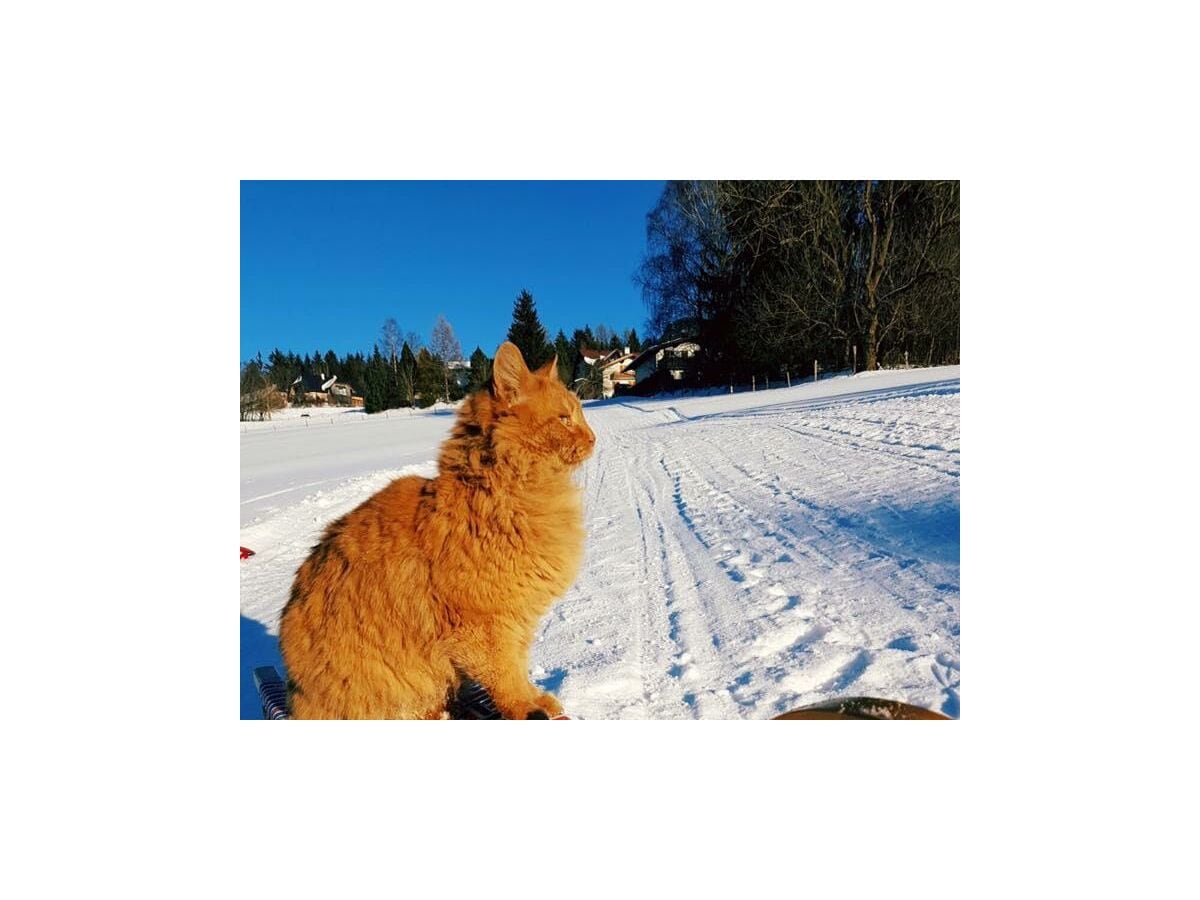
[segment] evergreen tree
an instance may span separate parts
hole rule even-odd
[[[276,347],[268,356],[267,369],[270,381],[278,389],[286,392],[296,377],[296,373],[291,366],[288,356],[283,353]]]
[[[364,407],[367,413],[376,413],[387,408],[388,383],[391,370],[380,351],[377,344],[373,354],[364,369],[363,383],[361,389],[364,400]]]
[[[599,399],[604,397],[603,371],[599,363],[589,366],[585,366],[585,374],[575,389],[581,399]]]
[[[469,392],[474,392],[485,388],[489,383],[491,376],[491,361],[478,345],[470,358],[470,380],[468,388]]]
[[[396,388],[398,400],[397,406],[415,407],[416,401],[418,366],[416,356],[406,340],[402,346],[399,362],[395,372],[396,380]]]
[[[570,387],[574,379],[574,372],[576,356],[572,347],[561,328],[556,337],[554,346],[557,357],[557,366],[559,378],[566,386]]]
[[[367,363],[361,353],[347,355],[343,363],[339,377],[339,381],[350,385],[358,396],[365,396],[365,387],[364,376]]]
[[[632,353],[640,353],[642,348],[641,343],[639,339],[635,328],[631,328],[627,333],[625,339],[627,345]]]
[[[573,333],[572,341],[577,353],[581,353],[585,349],[596,349],[596,339],[589,325],[585,325],[583,329],[576,329]]]
[[[440,361],[426,349],[422,348],[415,356],[415,367],[414,392],[416,405],[420,408],[425,408],[431,405],[441,397],[443,386],[443,371]]]
[[[543,365],[552,357],[553,351],[548,341],[546,331],[538,317],[533,296],[526,290],[522,290],[514,302],[513,320],[506,338],[515,344],[521,352],[529,369],[533,370]]]

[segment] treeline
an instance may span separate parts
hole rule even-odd
[[[909,363],[928,365],[959,362],[959,182],[951,181],[682,181],[669,183],[647,219],[647,252],[636,275],[647,306],[650,343],[678,337],[696,337],[701,347],[699,382],[714,384],[748,372],[806,371],[816,360],[823,369],[870,369]]]
[[[275,349],[264,360],[260,354],[241,365],[241,419],[264,418],[287,403],[305,405],[305,392],[295,382],[306,375],[334,377],[342,384],[351,386],[368,413],[407,407],[425,408],[440,399],[451,403],[489,384],[492,358],[477,346],[469,359],[469,368],[461,368],[462,349],[447,319],[439,315],[428,346],[417,332],[402,332],[394,317],[385,321],[371,353],[353,353],[341,356],[332,351],[300,355]],[[642,344],[634,328],[619,332],[603,324],[574,329],[569,339],[561,329],[552,342],[540,320],[532,294],[523,289],[514,302],[512,323],[506,338],[517,343],[531,368],[539,367],[557,355],[560,380],[586,398],[601,396],[600,372],[587,369],[583,378],[576,368],[583,349],[640,351]],[[332,402],[350,402],[343,398],[334,398]]]

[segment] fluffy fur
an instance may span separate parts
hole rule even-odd
[[[528,653],[536,623],[575,579],[583,552],[582,501],[570,475],[592,452],[595,440],[577,399],[557,379],[555,361],[531,374],[515,344],[505,343],[497,350],[491,386],[465,399],[451,437],[442,445],[436,478],[402,477],[330,526],[299,570],[281,620],[280,645],[288,676],[290,713],[297,718],[438,718],[444,714],[449,696],[465,675],[484,684],[504,717],[521,719],[561,713],[559,701],[528,682]]]

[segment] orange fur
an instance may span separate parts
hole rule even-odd
[[[562,711],[557,700],[528,682],[528,653],[536,623],[575,579],[583,552],[582,501],[570,473],[591,454],[595,439],[575,396],[559,383],[554,362],[531,374],[515,344],[504,343],[497,352],[491,386],[465,399],[450,438],[442,445],[436,478],[402,477],[329,526],[297,574],[280,625],[280,646],[288,675],[290,711],[295,718],[438,718],[444,714],[449,694],[466,675],[485,685],[504,717],[523,719],[539,710],[554,716]]]

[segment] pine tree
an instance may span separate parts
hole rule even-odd
[[[440,398],[443,386],[443,373],[441,363],[427,349],[423,348],[415,355],[415,391],[416,405],[421,408],[429,407]]]
[[[362,390],[365,412],[372,413],[382,411],[387,408],[386,404],[387,398],[390,369],[379,349],[377,344],[364,372]]]
[[[563,384],[570,387],[574,379],[575,355],[571,344],[567,339],[561,328],[556,337],[554,346],[556,350],[558,375]]]
[[[507,339],[515,344],[521,352],[529,369],[536,369],[549,361],[553,354],[545,329],[538,317],[533,296],[526,290],[522,290],[514,302],[513,321],[508,332]]]
[[[491,361],[478,345],[470,358],[470,379],[468,391],[473,393],[486,387],[491,377]]]
[[[270,380],[275,387],[282,391],[287,392],[296,376],[296,372],[292,369],[288,357],[275,347],[268,357],[268,370]]]
[[[637,334],[636,329],[632,328],[626,333],[626,344],[632,353],[640,353],[642,346]]]
[[[347,383],[352,387],[356,395],[365,397],[365,385],[364,378],[366,367],[366,361],[361,353],[348,354],[343,362],[341,371],[339,375],[339,382]]]
[[[416,356],[406,340],[402,346],[398,365],[395,370],[396,388],[398,400],[396,405],[411,407],[416,406],[417,382],[418,366]]]
[[[603,369],[598,363],[591,366],[583,366],[586,370],[585,375],[577,387],[577,393],[581,399],[599,399],[604,397]]]
[[[583,329],[576,329],[573,333],[572,341],[577,352],[581,352],[586,349],[596,349],[596,339],[588,325],[585,325]]]

